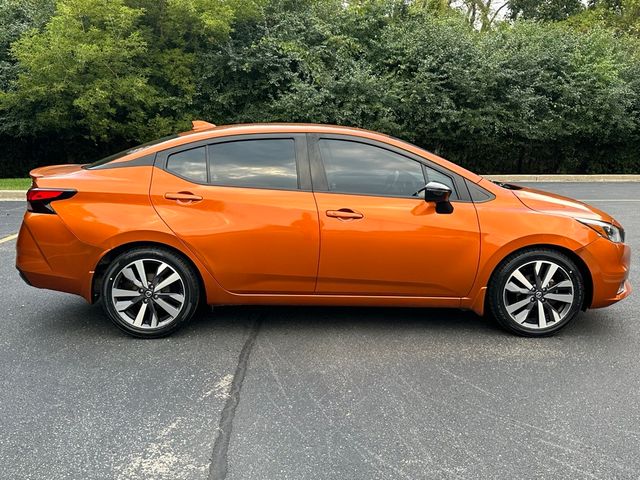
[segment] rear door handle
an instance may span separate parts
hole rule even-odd
[[[365,216],[361,213],[350,209],[345,208],[337,210],[326,210],[326,216],[336,218],[343,220],[350,220],[361,219]]]
[[[187,203],[196,201],[200,201],[203,199],[201,196],[195,195],[189,192],[169,192],[164,195],[165,199],[178,201],[178,203]]]

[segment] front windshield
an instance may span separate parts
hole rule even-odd
[[[174,135],[166,136],[137,146],[103,158],[83,167],[89,169],[101,166],[105,164],[121,158],[128,155],[148,148],[166,141],[174,139],[179,136],[175,133]]]

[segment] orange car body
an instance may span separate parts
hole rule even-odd
[[[98,298],[100,276],[112,255],[136,245],[158,244],[172,248],[188,258],[198,270],[208,304],[265,304],[457,307],[483,314],[485,292],[492,272],[506,255],[528,246],[548,246],[569,254],[584,272],[588,289],[584,308],[604,307],[626,297],[631,290],[628,280],[630,249],[623,243],[613,243],[573,218],[592,218],[618,224],[610,215],[574,200],[526,189],[509,190],[417,147],[394,138],[363,130],[332,126],[296,124],[263,124],[216,127],[199,124],[194,131],[131,153],[109,163],[109,168],[94,169],[73,165],[42,167],[31,172],[34,187],[76,189],[74,197],[54,202],[56,215],[26,212],[17,243],[17,267],[28,283],[34,286],[77,294],[92,302]],[[157,164],[162,153],[195,143],[259,135],[302,137],[302,148],[295,148],[311,180],[312,140],[326,136],[376,142],[417,159],[434,164],[482,190],[489,200],[453,202],[454,214],[437,215],[434,205],[421,199],[333,193],[314,189],[310,181],[295,190],[228,187],[195,183],[170,173]],[[360,218],[339,218],[332,215],[345,209],[361,214]]]

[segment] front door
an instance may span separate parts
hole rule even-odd
[[[380,146],[353,140],[320,137],[314,144],[317,159],[322,159],[322,168],[314,168],[314,187],[321,227],[321,251],[316,292],[322,294],[393,295],[436,297],[462,297],[468,293],[475,278],[479,257],[480,239],[477,215],[473,203],[461,201],[456,191],[456,184],[446,172]],[[414,194],[425,185],[428,176],[430,180],[446,182],[455,190],[452,197],[454,210],[451,214],[436,214],[435,204],[426,202]],[[323,178],[317,180],[319,170]],[[316,183],[325,187],[316,188]]]

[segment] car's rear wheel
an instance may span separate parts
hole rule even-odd
[[[503,261],[491,278],[488,293],[488,300],[490,311],[499,323],[508,330],[526,336],[545,336],[553,334],[571,322],[580,311],[584,298],[584,281],[580,271],[569,257],[557,251],[545,249],[530,249],[515,253]]]
[[[170,251],[159,248],[138,248],[120,255],[113,260],[106,272],[102,287],[103,305],[109,317],[118,327],[131,335],[146,338],[155,338],[168,335],[193,316],[197,308],[200,295],[198,279],[192,267],[179,256]]]

